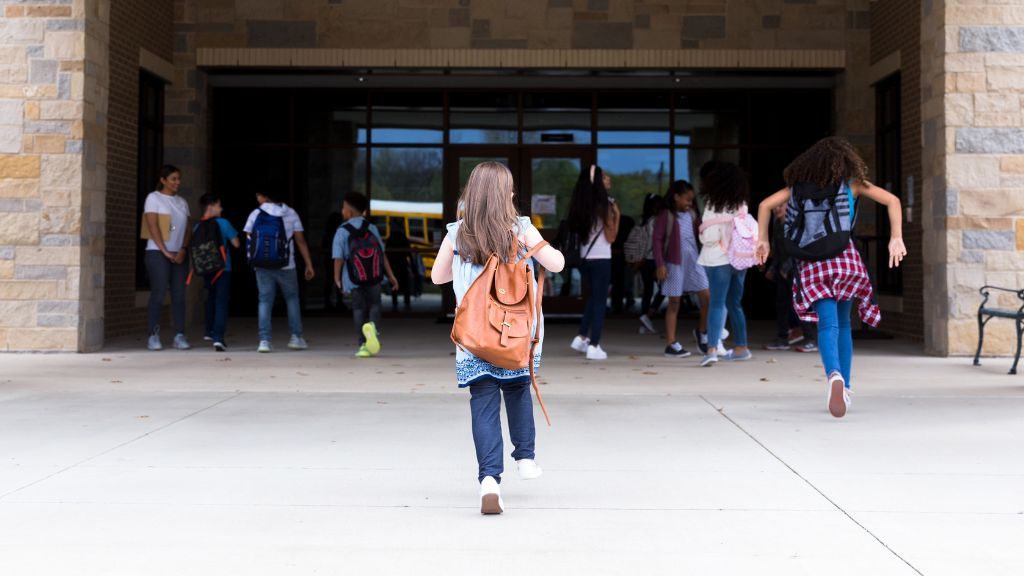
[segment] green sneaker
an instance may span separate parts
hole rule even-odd
[[[363,334],[366,339],[365,347],[371,355],[376,355],[380,352],[381,348],[380,342],[377,334],[377,330],[373,322],[367,322],[362,327]]]
[[[355,356],[358,358],[367,358],[372,357],[372,355],[367,348],[368,347],[364,344],[360,346],[360,347]]]

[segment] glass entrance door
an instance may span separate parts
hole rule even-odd
[[[530,214],[534,224],[548,241],[555,241],[561,221],[566,218],[575,185],[581,171],[592,163],[593,151],[591,147],[553,148],[522,148],[521,159],[524,203],[528,202],[528,210],[524,210],[523,214]],[[582,297],[583,287],[579,269],[567,269],[558,274],[547,273],[544,308],[548,315],[581,315],[583,306]]]

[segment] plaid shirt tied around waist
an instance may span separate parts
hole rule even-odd
[[[818,318],[812,306],[815,302],[825,299],[833,299],[839,301],[857,301],[859,316],[864,323],[872,327],[877,327],[881,320],[881,313],[874,299],[870,278],[862,259],[852,241],[844,252],[830,259],[814,262],[800,262],[798,266],[798,281],[793,284],[794,309],[801,320],[809,322],[817,322]]]

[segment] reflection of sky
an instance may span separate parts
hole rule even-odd
[[[669,171],[669,148],[654,148],[652,149],[598,149],[598,163],[601,167],[612,175],[630,173],[637,173],[647,170],[655,174],[662,169],[667,179]]]

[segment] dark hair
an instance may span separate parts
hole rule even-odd
[[[650,219],[655,217],[666,208],[664,197],[656,194],[647,194],[644,199],[643,210],[641,225],[645,225]]]
[[[700,169],[699,173],[699,177],[702,182],[705,179],[713,172],[723,165],[722,161],[715,160],[711,160],[704,163]]]
[[[608,192],[603,183],[603,170],[597,166],[593,166],[594,174],[592,182],[590,175],[591,166],[583,167],[575,186],[570,204],[567,218],[569,229],[573,232],[584,242],[589,242],[595,222],[605,222],[609,209],[609,199]]]
[[[162,189],[162,181],[170,177],[171,175],[176,173],[180,175],[181,171],[175,166],[167,164],[162,166],[158,172],[159,178],[157,185],[158,189]]]
[[[677,213],[675,198],[683,194],[690,192],[695,192],[693,187],[687,180],[677,180],[671,183],[664,196],[665,207],[673,213]]]
[[[703,182],[702,194],[709,209],[719,212],[726,212],[735,210],[748,201],[749,193],[749,188],[747,180],[741,169],[736,165],[729,163],[722,163],[709,174]]]
[[[367,211],[369,203],[367,199],[363,194],[356,192],[350,192],[345,194],[343,201],[344,203],[349,205],[353,210],[360,213],[364,213]]]
[[[801,182],[813,183],[822,188],[852,180],[858,182],[865,182],[867,178],[867,166],[850,142],[844,138],[833,136],[820,140],[790,163],[784,170],[784,176],[787,186],[791,187]]]
[[[221,203],[222,199],[217,194],[210,192],[202,195],[199,200],[199,204],[201,209],[205,212],[206,208],[211,205]]]

